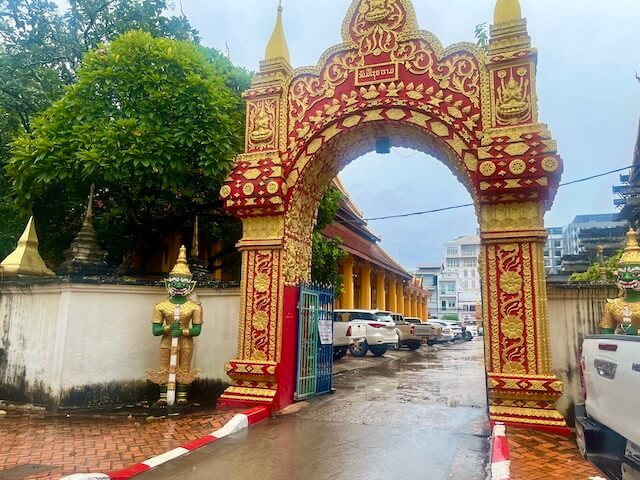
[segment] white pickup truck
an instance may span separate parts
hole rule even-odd
[[[578,446],[583,455],[602,470],[610,479],[621,480],[640,480],[640,336],[609,335],[586,336],[582,346],[580,363],[584,390],[585,404],[576,406],[576,433]]]

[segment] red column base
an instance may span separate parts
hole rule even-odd
[[[513,427],[528,429],[534,429],[562,435],[569,436],[571,432],[564,418],[557,410],[549,408],[531,408],[503,407],[489,406],[489,413],[490,421],[492,425],[498,422]]]
[[[501,423],[507,426],[516,428],[542,431],[548,433],[555,434],[567,437],[571,436],[573,433],[572,429],[565,425],[564,426],[542,425],[520,423],[515,421],[502,421],[498,422],[494,421],[490,421],[492,429],[496,423]]]
[[[217,402],[217,410],[242,409],[246,409],[258,407],[266,407],[271,415],[275,411],[273,407],[273,403],[261,402],[257,401],[241,400],[232,398],[228,398],[220,397]]]

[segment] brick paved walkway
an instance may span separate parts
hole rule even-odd
[[[214,431],[224,425],[237,411],[226,411],[195,414],[147,421],[145,417],[119,418],[112,417],[104,418],[73,416],[49,416],[11,412],[5,417],[0,417],[0,480],[33,480],[56,479],[72,473],[101,472],[121,469],[184,444]]]
[[[507,435],[511,457],[511,479],[516,480],[545,480],[554,479],[577,480],[588,480],[593,477],[605,478],[599,470],[580,455],[574,437],[566,437],[533,430],[518,429],[508,426]]]

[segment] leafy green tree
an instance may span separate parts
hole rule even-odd
[[[167,0],[70,0],[70,8],[64,12],[59,11],[55,3],[45,0],[0,0],[0,259],[15,248],[16,238],[24,227],[27,214],[15,205],[13,197],[9,195],[4,174],[4,166],[9,155],[9,143],[18,135],[32,130],[33,119],[64,94],[65,86],[76,81],[77,69],[84,54],[98,45],[132,29],[141,29],[151,32],[154,36],[199,41],[198,34],[184,16],[166,16]],[[56,218],[38,218],[40,225],[59,224]],[[69,230],[78,226],[71,223]]]
[[[156,37],[165,37],[198,42],[198,32],[192,28],[185,17],[166,17],[163,13],[167,6],[166,0],[71,0],[69,11],[60,13],[55,3],[44,0],[0,0],[0,103],[13,122],[17,121],[22,129],[30,131],[32,117],[46,108],[64,92],[64,86],[75,82],[77,70],[85,53],[106,41],[134,29],[147,31]]]
[[[230,79],[223,71],[228,65],[214,66],[199,48],[188,42],[153,37],[148,32],[132,31],[87,54],[78,73],[78,81],[57,101],[33,122],[33,130],[18,137],[12,145],[12,157],[7,164],[7,174],[11,180],[13,193],[22,205],[31,206],[38,218],[49,217],[53,222],[40,231],[61,232],[76,219],[80,219],[89,184],[95,182],[97,190],[96,226],[98,233],[108,235],[109,252],[117,258],[124,258],[122,268],[128,266],[134,254],[142,255],[144,268],[146,253],[169,233],[191,223],[195,214],[224,217],[218,195],[221,183],[230,170],[233,156],[243,147],[244,120],[242,99],[224,82],[241,83],[237,78]]]
[[[489,46],[489,31],[487,23],[484,22],[475,26],[474,32],[474,36],[476,40],[476,43],[483,51],[488,52]]]
[[[342,193],[334,187],[330,187],[325,194],[318,209],[317,222],[313,233],[311,273],[313,281],[330,284],[334,286],[336,296],[340,296],[343,292],[344,280],[340,270],[340,261],[344,259],[347,255],[345,251],[341,249],[341,243],[340,239],[334,239],[325,237],[321,232],[334,221],[339,208],[340,202],[343,197]]]
[[[605,261],[603,266],[597,263],[591,265],[586,272],[572,274],[569,279],[569,283],[599,283],[603,282],[612,283],[616,282],[616,274],[619,261],[623,253],[623,250],[620,251]]]

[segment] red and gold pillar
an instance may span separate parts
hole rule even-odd
[[[282,282],[282,237],[283,216],[243,218],[244,234],[238,245],[243,261],[241,280],[242,298],[241,302],[237,357],[226,364],[225,369],[232,382],[220,399],[221,404],[231,407],[254,404],[265,404],[275,407],[288,404],[288,399],[292,397],[295,384],[295,356],[291,351],[280,349],[281,342],[296,342],[297,318],[295,310],[298,299],[297,289],[286,287]],[[287,314],[282,316],[284,310]]]
[[[490,409],[491,420],[515,424],[538,426],[565,431],[566,425],[563,417],[554,407],[562,392],[562,383],[551,371],[551,359],[543,253],[547,235],[543,224],[544,205],[535,201],[524,204],[484,205],[481,209],[481,272],[483,284],[483,310]]]
[[[481,237],[481,267],[486,360],[490,420],[568,432],[564,418],[554,407],[562,392],[562,382],[552,373],[543,254],[544,245],[547,235],[544,226],[544,213],[554,198],[562,170],[562,162],[557,153],[557,147],[545,125],[538,123],[536,84],[537,51],[533,48],[518,1],[497,0],[488,51],[489,89],[491,100],[491,122],[478,150],[477,176],[480,188],[479,214]]]

